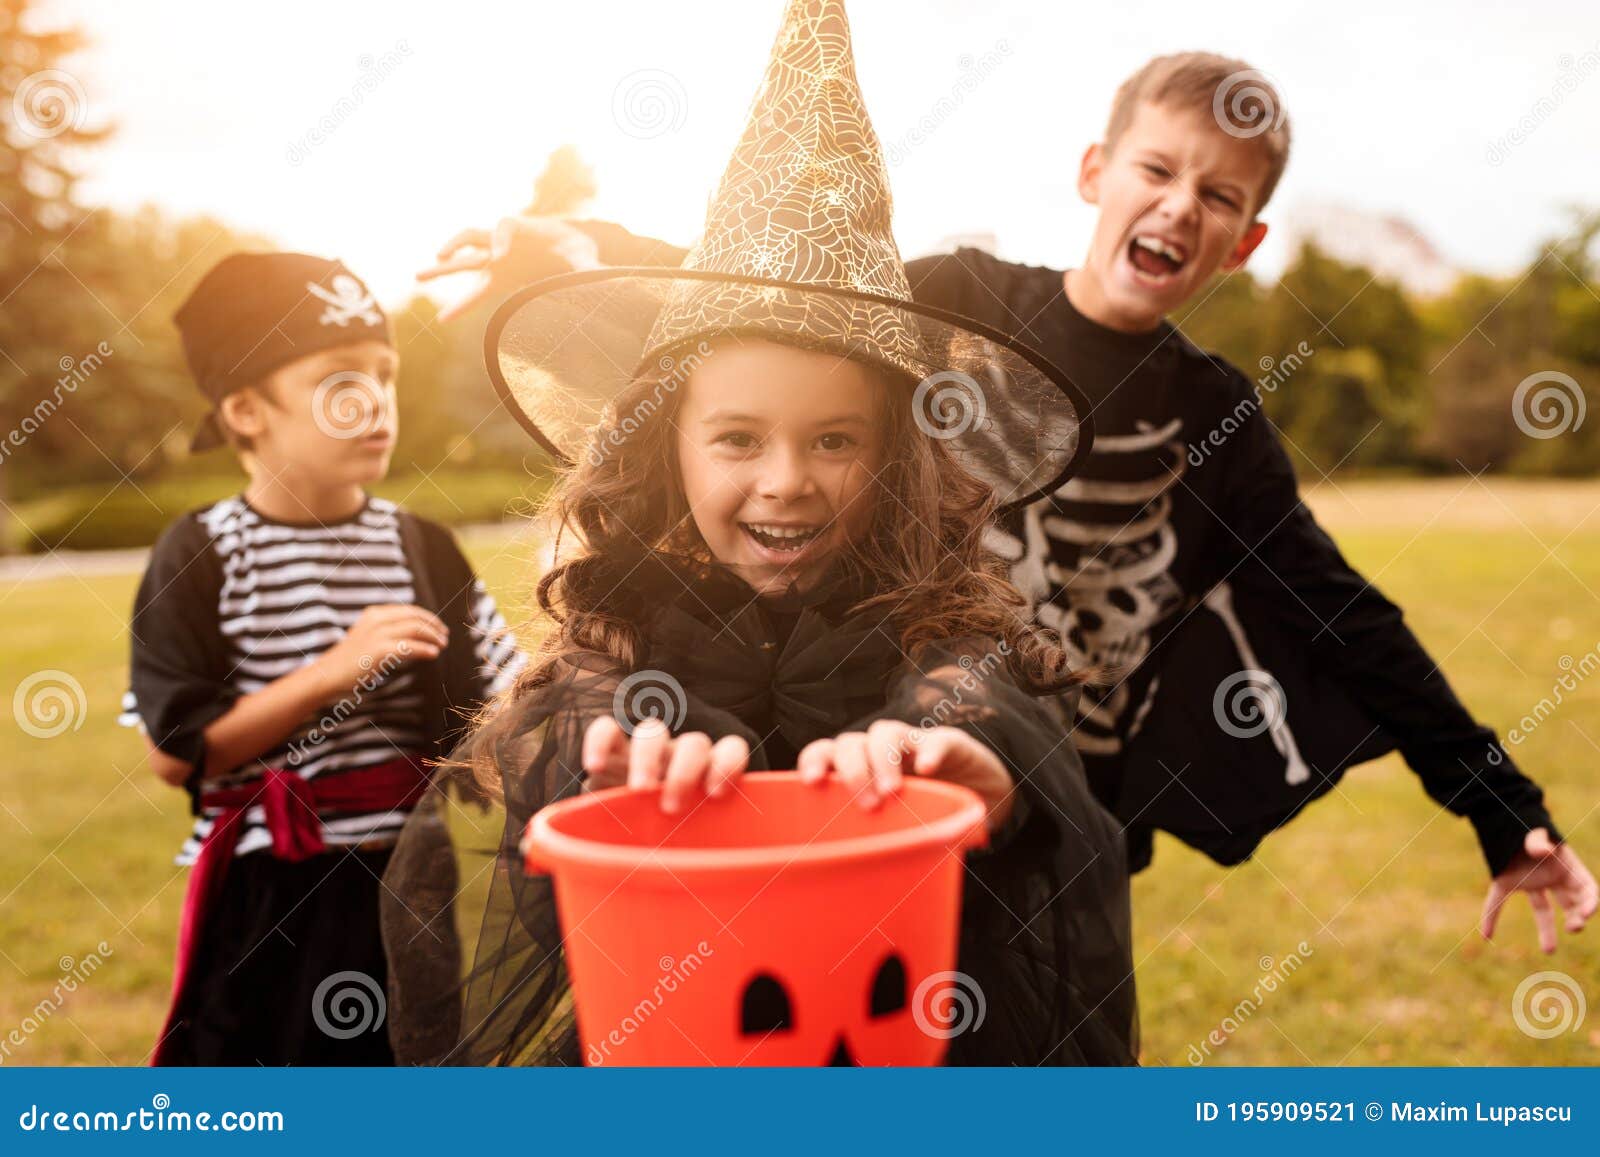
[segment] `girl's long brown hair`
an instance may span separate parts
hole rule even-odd
[[[911,384],[874,366],[886,404],[885,467],[878,476],[869,532],[847,547],[844,560],[874,593],[853,610],[883,608],[903,651],[914,660],[924,643],[975,636],[997,642],[1012,677],[1033,693],[1058,691],[1087,680],[1086,673],[1073,671],[1053,634],[1032,624],[1029,602],[1005,577],[1005,563],[982,543],[985,529],[995,517],[997,501],[991,489],[959,467],[944,441],[922,433],[914,419]],[[547,684],[564,657],[583,650],[611,657],[622,670],[636,670],[644,655],[640,617],[620,593],[618,579],[653,549],[708,562],[713,560],[690,515],[677,468],[675,415],[681,407],[681,387],[695,364],[693,354],[676,362],[676,377],[637,377],[597,429],[589,453],[558,480],[544,509],[557,534],[556,563],[537,584],[537,605],[555,623],[509,696]],[[479,779],[499,779],[490,768],[477,768]],[[561,541],[568,536],[576,540],[576,551]]]

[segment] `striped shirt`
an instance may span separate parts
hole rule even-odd
[[[272,520],[237,495],[193,513],[171,527],[154,549],[134,612],[135,661],[120,723],[144,729],[163,750],[194,763],[202,753],[202,730],[236,702],[314,660],[338,641],[370,605],[415,603],[419,594],[403,548],[396,506],[374,497],[352,519],[336,524],[299,525]],[[206,787],[230,786],[258,779],[266,768],[287,768],[309,780],[341,775],[429,749],[423,689],[415,666],[388,660],[368,670],[346,694],[303,723],[277,747]],[[489,699],[509,685],[525,661],[492,596],[474,577],[469,620],[478,683],[471,698]],[[322,812],[323,841],[330,847],[394,842],[407,812]],[[247,809],[235,854],[247,854],[272,845],[260,805]],[[212,808],[197,819],[176,863],[191,864],[218,813]]]

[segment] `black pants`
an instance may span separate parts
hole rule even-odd
[[[384,1066],[394,1064],[385,1024],[387,971],[379,927],[379,882],[391,852],[338,849],[292,864],[261,850],[232,860],[211,920],[201,932],[192,980],[168,1043],[172,1063],[186,1065],[245,1065]]]

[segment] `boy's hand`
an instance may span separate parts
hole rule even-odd
[[[484,300],[500,300],[522,286],[545,277],[578,270],[597,268],[600,264],[597,244],[586,234],[561,218],[528,216],[503,218],[492,231],[471,228],[458,234],[439,251],[435,265],[418,273],[418,280],[428,280],[461,272],[478,272],[484,274],[475,290],[461,301],[440,310],[438,317],[442,322],[454,319]]]
[[[813,741],[799,753],[797,769],[803,781],[817,783],[834,773],[869,808],[874,808],[900,787],[903,773],[923,775],[968,787],[982,798],[988,810],[987,825],[991,833],[1003,826],[1013,810],[1014,782],[1004,765],[992,750],[961,729],[948,727],[918,728],[899,721],[879,720],[865,732],[844,732],[835,738]]]
[[[703,732],[689,732],[673,737],[662,722],[650,718],[635,725],[631,738],[613,716],[596,717],[585,730],[581,761],[591,789],[625,785],[636,790],[661,785],[661,810],[675,815],[692,793],[703,788],[708,796],[719,797],[748,768],[749,748],[744,739],[732,734],[714,742]]]
[[[375,604],[366,608],[340,641],[329,648],[313,662],[328,694],[335,697],[346,694],[375,670],[384,675],[408,662],[437,658],[448,642],[449,630],[437,616],[418,606],[407,604]]]
[[[1553,953],[1557,946],[1556,919],[1551,896],[1566,914],[1566,928],[1569,933],[1580,932],[1600,904],[1600,890],[1593,875],[1568,845],[1554,845],[1547,828],[1531,830],[1525,838],[1524,847],[1504,870],[1491,881],[1481,919],[1481,933],[1487,939],[1492,939],[1501,910],[1513,893],[1526,892],[1533,910],[1541,948],[1546,953]]]

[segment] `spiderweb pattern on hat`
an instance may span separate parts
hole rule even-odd
[[[520,421],[556,456],[572,462],[640,416],[619,413],[613,401],[641,376],[665,382],[669,393],[681,386],[707,343],[727,335],[775,340],[872,362],[909,377],[920,426],[947,445],[965,468],[995,489],[1003,506],[1018,506],[1062,483],[1087,446],[1087,403],[1060,371],[1020,342],[960,316],[915,304],[891,227],[892,201],[882,151],[861,97],[842,0],[791,0],[745,127],[708,209],[705,229],[680,269],[613,269],[549,279],[512,298],[495,317],[487,339],[490,375]]]

